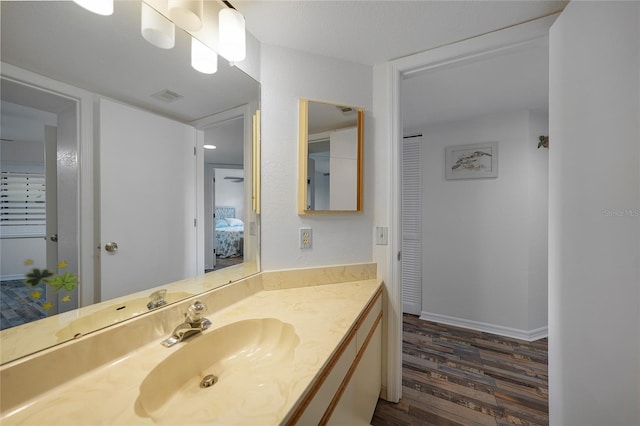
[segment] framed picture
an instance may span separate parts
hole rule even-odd
[[[445,148],[445,176],[446,180],[453,179],[498,178],[498,142],[486,142],[474,144],[450,146]]]

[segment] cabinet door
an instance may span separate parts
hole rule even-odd
[[[382,340],[381,323],[378,324],[351,379],[327,424],[339,426],[346,425],[369,425],[377,404],[381,386]]]

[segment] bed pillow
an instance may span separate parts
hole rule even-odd
[[[235,218],[225,218],[225,220],[229,226],[243,226],[243,222],[241,219]]]
[[[222,228],[227,227],[230,225],[223,219],[216,219],[216,223],[215,227],[218,228]]]

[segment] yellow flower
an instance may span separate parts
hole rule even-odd
[[[33,264],[35,262],[31,259],[28,259],[24,261],[24,265],[27,265],[28,266]]]
[[[36,290],[29,295],[34,299],[38,299],[40,298],[42,294],[41,292]]]
[[[71,301],[71,296],[69,295],[67,295],[61,298],[62,303],[63,302],[67,302]]]
[[[44,310],[48,310],[52,308],[52,304],[49,302],[47,302],[43,304],[42,307]]]
[[[59,262],[57,266],[58,266],[59,269],[63,269],[67,267],[68,265],[66,261],[63,260]]]

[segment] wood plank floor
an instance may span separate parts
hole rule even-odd
[[[414,316],[405,314],[403,320],[403,397],[397,405],[380,399],[373,416],[372,425],[436,425],[441,426],[474,425],[520,425],[525,426],[548,425],[548,360],[547,338],[529,342],[421,320]]]

